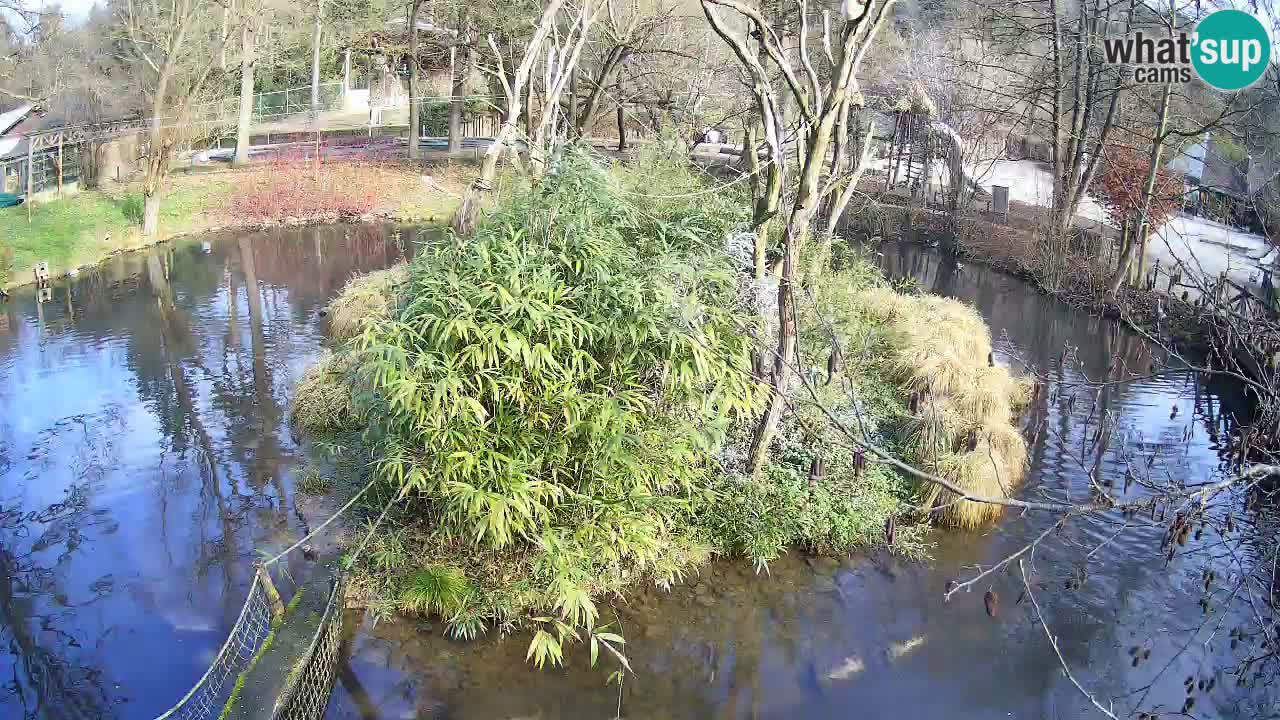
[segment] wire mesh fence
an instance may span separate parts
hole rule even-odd
[[[205,720],[219,717],[229,692],[228,681],[249,664],[270,631],[273,617],[272,606],[259,576],[255,575],[242,610],[225,643],[206,673],[184,697],[155,720]]]
[[[27,173],[31,174],[31,192],[36,193],[58,189],[60,184],[59,165],[60,156],[57,148],[48,148],[33,154],[29,165],[26,157],[0,163],[0,192],[19,194],[25,194],[28,188]],[[81,153],[79,144],[69,144],[64,147],[61,156],[61,184],[69,184],[79,181],[81,173]]]
[[[496,136],[502,122],[501,115],[496,109],[493,98],[486,96],[469,96],[463,98],[460,128],[461,136],[471,138],[491,138]],[[417,100],[419,108],[419,135],[425,137],[443,137],[449,135],[449,118],[454,97],[422,97]]]
[[[307,652],[291,673],[272,713],[272,720],[318,720],[323,716],[328,705],[333,685],[341,647],[343,619],[343,600],[345,592],[345,573],[339,571],[333,579],[329,597],[319,625]]]
[[[329,82],[318,85],[318,101],[313,107],[311,86],[254,94],[251,116],[254,121],[262,121],[315,111],[322,112],[339,109],[343,100],[342,82]],[[234,123],[239,114],[239,97],[232,97],[192,107],[191,123]]]

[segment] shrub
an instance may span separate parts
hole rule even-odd
[[[800,547],[810,552],[841,554],[882,542],[888,517],[906,514],[915,489],[886,466],[857,461],[852,441],[831,424],[827,411],[851,429],[866,428],[883,445],[894,445],[896,424],[906,411],[884,361],[890,336],[874,316],[854,302],[859,293],[884,286],[884,279],[876,266],[849,252],[845,244],[815,244],[800,261],[815,272],[804,293],[798,295],[798,366],[807,385],[793,390],[790,411],[784,417],[759,482],[732,472],[714,481],[713,494],[697,507],[693,522],[719,553],[745,556],[761,570],[790,547]],[[755,423],[746,423],[731,435],[726,466],[741,467],[750,445]],[[895,551],[915,555],[921,550],[916,529],[899,531]],[[828,382],[828,364],[833,336],[844,351]],[[839,271],[831,271],[821,256],[833,254]],[[821,463],[821,472],[810,478],[815,461]]]
[[[1149,157],[1145,154],[1123,146],[1111,145],[1104,151],[1102,167],[1092,182],[1091,190],[1105,210],[1111,224],[1118,228],[1128,221],[1137,222],[1142,212],[1143,195],[1149,170]],[[1149,228],[1160,228],[1173,213],[1179,209],[1184,191],[1183,179],[1177,175],[1164,169],[1159,168],[1147,216],[1147,223]]]
[[[123,196],[120,202],[120,207],[121,213],[129,222],[140,226],[144,222],[145,206],[143,194],[138,192],[132,192]]]
[[[731,263],[717,247],[733,218],[694,213],[690,203],[655,206],[628,192],[616,179],[583,157],[571,154],[536,188],[513,189],[513,196],[483,220],[474,238],[429,245],[412,263],[401,306],[388,319],[369,321],[352,343],[359,367],[359,406],[378,440],[378,470],[439,523],[443,536],[487,552],[529,552],[537,607],[556,609],[568,625],[556,631],[562,640],[576,627],[595,627],[593,592],[602,579],[675,571],[668,555],[685,551],[673,525],[718,470],[714,455],[732,419],[754,413],[763,394],[750,375],[751,340],[739,331],[749,320],[734,309],[735,279]]]
[[[420,106],[420,124],[421,134],[425,136],[440,137],[448,135],[448,120],[450,112],[450,101],[441,102],[423,102]],[[463,102],[463,119],[493,112],[492,106],[488,101],[479,99],[469,99]]]
[[[318,164],[301,156],[287,157],[271,162],[268,170],[254,174],[253,179],[231,195],[229,205],[232,212],[242,219],[255,222],[266,222],[290,217],[302,219],[325,218],[354,218],[370,213],[377,207],[379,189],[377,173],[365,163],[322,161]]]
[[[880,287],[855,294],[852,305],[878,323],[887,342],[880,348],[884,371],[902,399],[915,406],[898,427],[904,455],[917,466],[949,480],[971,493],[998,498],[1010,497],[1023,478],[1027,454],[1024,440],[1012,423],[1027,399],[1028,383],[1011,375],[1006,368],[989,366],[992,349],[988,328],[976,311],[956,301],[932,296],[909,296]],[[974,527],[999,517],[1002,506],[961,500],[935,484],[922,484],[923,505],[938,508],[937,515],[946,525]]]

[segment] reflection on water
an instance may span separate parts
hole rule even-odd
[[[297,534],[291,482],[302,452],[291,438],[285,416],[291,385],[321,348],[321,308],[353,272],[382,268],[413,250],[412,236],[383,228],[331,226],[164,245],[144,254],[118,256],[73,281],[54,285],[51,301],[38,304],[34,290],[21,291],[0,308],[0,665],[0,718],[153,718],[178,699],[205,670],[239,611],[257,552]]]
[[[981,599],[986,587],[942,603],[944,584],[999,560],[1043,532],[1057,517],[1009,515],[996,529],[977,533],[939,532],[932,562],[922,566],[877,556],[838,560],[783,558],[762,578],[740,563],[718,563],[675,593],[647,593],[615,608],[635,672],[621,688],[605,683],[609,670],[587,671],[585,651],[574,654],[569,669],[538,672],[525,664],[526,637],[467,644],[443,640],[439,627],[404,621],[365,625],[353,634],[328,719],[385,718],[630,718],[1095,718],[1096,712],[1064,676],[1029,603],[1016,603],[1022,581],[1014,574],[999,575],[989,584],[1004,600],[996,618],[987,618]],[[973,303],[989,321],[1001,361],[1053,373],[1054,387],[1038,397],[1024,422],[1036,432],[1025,496],[1088,499],[1090,475],[1120,483],[1127,469],[1160,477],[1208,479],[1225,469],[1218,443],[1242,405],[1189,371],[1094,390],[1081,387],[1081,369],[1091,379],[1144,373],[1166,360],[1158,351],[1106,320],[1078,313],[1007,277],[977,268],[940,265],[932,253],[914,246],[885,244],[878,259],[891,276],[915,276],[928,289]],[[1158,529],[1140,521],[1122,532],[1120,515],[1075,521],[1027,560],[1034,589],[1066,660],[1083,683],[1125,717],[1133,707],[1174,715],[1183,707],[1185,676],[1217,677],[1215,692],[1199,698],[1193,715],[1203,718],[1272,717],[1276,699],[1263,690],[1240,691],[1219,672],[1230,657],[1223,628],[1207,626],[1199,606],[1201,570],[1213,557],[1188,553],[1165,570]],[[1152,648],[1152,659],[1135,669],[1128,651],[1134,644]]]

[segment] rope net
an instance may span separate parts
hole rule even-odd
[[[272,609],[270,601],[259,577],[255,575],[241,613],[222,648],[206,673],[184,697],[171,709],[159,716],[156,720],[205,720],[220,716],[229,690],[227,683],[249,664],[270,631],[272,622]]]
[[[307,652],[290,674],[272,714],[272,720],[317,720],[323,716],[328,705],[341,650],[343,623],[343,603],[345,592],[346,573],[339,571],[333,580],[328,600],[317,631]]]
[[[155,720],[207,720],[221,716],[229,692],[223,693],[229,678],[247,668],[260,649],[272,626],[275,611],[283,617],[284,611],[266,569],[331,523],[354,504],[376,482],[372,480],[336,513],[305,537],[259,567],[240,615],[225,644],[208,671],[182,700]],[[347,574],[340,568],[333,575],[327,601],[318,626],[307,650],[290,672],[272,710],[271,720],[319,720],[323,717],[329,701],[341,652]],[[400,495],[393,495],[352,556],[352,563],[362,552]]]

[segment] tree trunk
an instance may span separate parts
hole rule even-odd
[[[569,94],[567,110],[568,121],[568,130],[567,135],[571,138],[579,137],[577,122],[579,107],[578,88],[578,72],[575,67],[570,76],[569,85]]]
[[[410,98],[409,115],[408,157],[413,161],[420,157],[421,114],[419,98],[420,94],[419,90],[420,74],[418,56],[419,39],[418,24],[418,18],[423,0],[414,0],[410,14],[409,25],[410,38],[409,63],[409,92]]]
[[[153,189],[149,192],[144,192],[144,208],[142,232],[144,237],[154,237],[158,232],[158,220],[160,205],[160,199],[157,190]]]
[[[253,22],[247,21],[242,29],[241,48],[241,77],[239,107],[237,126],[235,154],[233,160],[233,165],[242,166],[250,162],[250,133],[254,96],[256,55],[255,30]]]
[[[761,190],[761,173],[762,169],[757,151],[758,139],[757,121],[754,115],[749,115],[745,121],[743,151],[743,158],[748,164],[753,202],[754,225],[756,230],[753,242],[753,276],[757,279],[763,278],[765,272],[767,231],[763,236],[759,230],[763,220],[760,216],[764,195]]]
[[[230,17],[231,9],[230,4],[223,7],[222,14],[221,29],[219,47],[219,67],[221,71],[225,72],[227,68],[227,46],[229,38]]]
[[[465,104],[466,81],[468,73],[469,50],[467,44],[463,43],[456,46],[451,82],[451,91],[448,134],[448,149],[451,154],[457,152],[461,149],[462,137],[462,121]],[[466,33],[467,14],[465,10],[461,10],[459,16],[459,33]]]
[[[319,111],[320,101],[319,91],[320,81],[320,66],[322,31],[324,0],[317,0],[317,9],[314,21],[312,44],[311,79],[311,112],[314,119]]]
[[[799,251],[807,241],[820,197],[819,184],[836,119],[835,110],[822,114],[819,124],[808,133],[804,156],[807,160],[803,166],[795,202],[788,221],[784,242],[782,275],[779,279],[778,298],[779,325],[777,347],[773,372],[773,385],[768,407],[758,423],[753,439],[749,457],[749,470],[753,477],[759,477],[768,453],[768,449],[782,416],[796,358],[796,334],[793,286],[796,282]]]
[[[631,48],[623,46],[614,46],[606,57],[599,74],[593,81],[593,86],[580,113],[571,116],[577,135],[585,135],[594,124],[605,97],[604,88],[609,85],[614,74],[631,54]]]
[[[532,82],[526,82],[523,87],[523,91],[524,95],[521,101],[521,121],[524,127],[524,133],[526,140],[532,137],[533,131],[532,109],[531,109],[533,97]]]
[[[537,27],[526,49],[525,54],[514,75],[513,81],[506,87],[507,105],[503,126],[486,152],[480,173],[468,189],[450,224],[457,234],[465,237],[473,234],[479,214],[481,199],[491,191],[499,160],[507,144],[514,139],[517,128],[516,123],[522,112],[521,100],[533,65],[539,57],[542,44],[550,33],[556,17],[564,0],[548,0]],[[500,61],[501,56],[490,37],[490,46]]]
[[[1172,84],[1166,84],[1161,99],[1156,128],[1151,139],[1152,147],[1148,169],[1143,189],[1142,204],[1133,239],[1126,247],[1120,263],[1108,286],[1106,298],[1110,302],[1114,302],[1118,295],[1119,289],[1128,275],[1136,253],[1145,251],[1145,240],[1149,231],[1147,219],[1159,171],[1172,94]]]
[[[874,126],[868,128],[858,147],[858,155],[853,168],[851,169],[847,183],[836,198],[832,200],[826,224],[828,231],[833,233],[837,232],[844,212],[852,196],[856,192],[858,184],[868,164],[871,149],[873,144]]]
[[[770,163],[766,173],[765,188],[755,207],[753,215],[753,224],[755,231],[754,264],[754,276],[758,279],[764,278],[767,250],[771,227],[780,207],[782,191],[782,174],[778,160],[771,155],[767,159]]]
[[[616,112],[616,120],[618,135],[618,144],[617,148],[619,152],[625,151],[627,147],[626,144],[626,130],[624,110],[623,104],[619,101]]]
[[[166,106],[167,87],[171,80],[173,71],[173,62],[171,56],[162,68],[151,103],[151,119],[148,140],[147,167],[143,182],[144,212],[142,232],[144,237],[154,237],[158,232],[159,196],[163,179],[167,169],[168,152],[163,130],[164,110]]]

